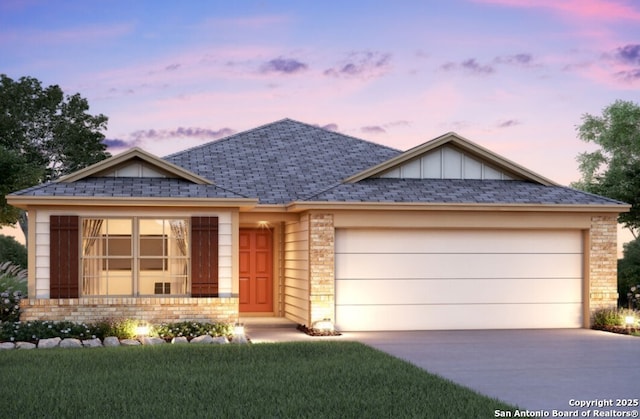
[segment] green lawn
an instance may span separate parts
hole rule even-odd
[[[0,352],[0,414],[4,417],[63,417],[86,418],[109,417],[117,418],[132,417],[156,418],[160,417],[317,418],[402,418],[406,417],[461,418],[492,418],[496,409],[512,410],[516,408],[478,394],[362,344],[351,342],[293,342],[289,343],[241,345],[171,345],[86,349],[12,350]]]

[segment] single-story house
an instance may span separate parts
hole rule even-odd
[[[405,152],[292,120],[285,119],[161,158],[135,148],[59,179],[8,195],[8,203],[28,211],[29,298],[22,302],[23,319],[90,321],[111,317],[137,318],[153,322],[186,320],[235,321],[250,316],[283,317],[306,326],[326,318],[340,330],[388,330],[588,327],[594,309],[617,306],[616,255],[617,215],[629,209],[628,204],[561,186],[454,133],[448,133]]]

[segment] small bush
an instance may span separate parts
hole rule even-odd
[[[26,282],[27,274],[25,270],[9,262],[0,263],[0,322],[15,322],[19,320],[20,312],[20,302],[26,295]]]
[[[97,337],[97,330],[95,326],[82,323],[76,323],[68,321],[31,321],[29,322],[5,322],[0,325],[0,341],[7,341],[16,342],[21,341],[32,342],[36,342],[43,339],[58,337],[63,338],[90,339]]]
[[[114,336],[120,339],[133,339],[137,336],[136,330],[141,322],[137,320],[120,318],[116,319],[110,318],[99,321],[95,324],[96,334],[100,339],[110,336]]]
[[[606,308],[604,309],[600,309],[595,312],[593,316],[593,327],[606,327],[621,326],[624,320],[620,314],[618,308]]]
[[[609,308],[597,310],[594,314],[592,326],[593,329],[609,331],[610,332],[635,335],[640,335],[640,329],[639,325],[640,317],[640,311],[625,309]],[[634,320],[632,324],[627,324],[627,318],[631,317]]]
[[[155,327],[155,334],[163,339],[168,340],[177,337],[185,337],[188,339],[203,335],[210,335],[214,337],[219,336],[231,336],[233,332],[231,324],[221,323],[181,322],[176,323],[164,323]]]

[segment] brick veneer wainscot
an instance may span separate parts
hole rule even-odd
[[[54,321],[69,321],[90,323],[110,318],[116,319],[125,318],[148,321],[155,324],[187,321],[232,323],[238,320],[238,298],[106,298],[52,299],[26,299],[21,301],[21,321],[45,320]]]

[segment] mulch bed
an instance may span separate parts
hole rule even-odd
[[[594,326],[593,329],[600,330],[608,332],[629,335],[640,336],[640,328],[636,327],[614,326]]]
[[[308,335],[313,336],[341,336],[341,333],[337,331],[328,331],[330,330],[324,331],[306,327],[306,325],[298,325],[297,329]]]

